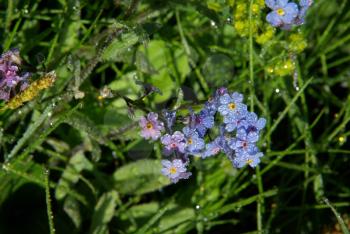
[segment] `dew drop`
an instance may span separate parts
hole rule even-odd
[[[8,171],[8,165],[7,164],[3,164],[2,167],[4,171]]]
[[[201,208],[200,205],[196,205],[195,208],[198,210]]]
[[[341,135],[338,139],[339,143],[342,144],[346,142],[346,137],[342,136]]]
[[[49,112],[48,115],[48,117],[51,117],[52,116],[52,112]]]
[[[280,89],[276,88],[275,91],[276,93],[280,93]]]

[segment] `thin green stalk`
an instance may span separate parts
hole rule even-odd
[[[47,170],[46,169],[44,173],[45,175],[45,186],[46,198],[47,212],[48,220],[49,224],[50,234],[55,234],[55,230],[53,218],[54,220],[54,218],[51,205],[50,187],[49,182],[49,171]]]
[[[9,36],[7,40],[5,41],[4,46],[4,51],[8,50],[9,49],[16,34],[20,24],[21,24],[22,20],[22,18],[19,18],[16,23],[13,30],[12,31]]]
[[[261,232],[262,234],[263,227],[262,223],[262,219],[264,216],[264,205],[265,201],[264,200],[264,196],[259,196],[259,198],[257,201],[257,228],[260,234]],[[258,186],[259,195],[264,194],[263,184],[262,177],[260,172],[260,168],[258,165],[256,168],[257,188]]]
[[[179,14],[179,12],[176,8],[175,17],[176,15],[177,24],[181,39],[182,43],[184,46],[185,52],[192,68],[195,70],[195,73],[197,76],[201,85],[206,93],[210,92],[209,91],[209,87],[205,79],[198,69],[197,70],[196,65],[194,62],[191,57],[191,51],[185,36],[182,26]]]
[[[8,33],[10,29],[12,18],[13,6],[14,2],[15,1],[11,0],[6,1],[8,2],[6,13],[5,26],[5,32]]]
[[[329,202],[328,198],[323,198],[323,202],[330,208],[336,217],[339,224],[343,233],[344,234],[350,234],[350,232],[341,216],[336,210],[333,205]]]
[[[250,86],[250,109],[253,113],[254,109],[254,100],[253,96],[255,95],[254,88],[254,60],[253,53],[254,55],[253,46],[253,32],[252,13],[252,5],[254,0],[250,0],[249,13],[249,68]]]
[[[314,78],[310,78],[298,92],[293,98],[291,101],[282,112],[274,123],[266,134],[265,137],[265,139],[269,137],[276,128],[277,126],[282,120],[285,117],[289,110],[292,106],[297,100],[301,95],[309,84],[310,84],[313,79]]]
[[[10,153],[6,158],[7,162],[9,160],[17,154],[20,149],[22,149],[25,144],[32,136],[43,123],[46,119],[50,118],[50,114],[53,110],[53,105],[49,105],[43,112],[39,118],[32,124],[28,127],[26,131],[23,135],[18,141],[14,148],[12,149]]]

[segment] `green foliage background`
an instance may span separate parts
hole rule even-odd
[[[99,1],[69,0],[46,1],[38,0],[0,0],[0,39],[2,51],[15,47],[20,49],[25,62],[23,70],[32,71],[34,80],[47,71],[56,70],[57,80],[54,86],[32,101],[15,110],[8,110],[0,112],[0,233],[249,233],[324,233],[336,229],[348,234],[350,197],[349,171],[350,99],[349,90],[350,72],[350,2],[346,0],[316,0],[308,13],[306,24],[292,31],[277,30],[272,39],[260,46],[255,40],[253,24],[262,25],[268,9],[260,9],[259,14],[247,13],[248,35],[241,35],[234,26],[235,6],[243,1],[211,1],[103,0]],[[194,158],[191,165],[192,177],[175,185],[169,185],[169,181],[160,174],[161,145],[144,142],[139,136],[136,119],[147,111],[198,104],[205,100],[220,86],[243,93],[250,108],[266,118],[268,123],[260,144],[264,155],[260,168],[235,170],[223,155],[203,160]],[[297,54],[292,52],[292,42],[287,38],[294,33],[299,33],[307,42],[306,50]],[[293,57],[293,69],[286,68],[286,74],[275,75],[270,68],[281,64]],[[162,94],[154,93],[139,101],[143,91],[140,81],[158,87]],[[100,90],[107,85],[116,95],[110,98],[101,98]],[[128,107],[125,98],[135,101]]]

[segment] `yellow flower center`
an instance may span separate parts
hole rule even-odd
[[[175,167],[171,167],[169,170],[170,174],[175,174],[177,172],[177,168]]]
[[[277,14],[281,16],[284,16],[285,15],[285,11],[281,8],[279,9],[277,9]]]
[[[153,128],[153,124],[150,122],[149,121],[146,125],[147,130],[148,129],[152,129]]]
[[[189,138],[188,140],[188,144],[192,144],[193,142],[192,138]]]
[[[247,162],[247,164],[249,164],[253,163],[253,160],[252,159],[248,159]]]
[[[229,103],[228,106],[228,108],[232,110],[235,109],[236,105],[233,103]]]

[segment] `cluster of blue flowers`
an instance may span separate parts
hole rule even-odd
[[[312,5],[313,0],[299,0],[299,6],[295,3],[288,0],[265,0],[266,5],[272,10],[274,10],[267,15],[266,19],[272,26],[277,27],[288,30],[294,25],[298,26],[304,23],[307,10]]]
[[[156,140],[159,138],[164,147],[163,154],[173,160],[162,160],[163,167],[162,172],[165,176],[169,177],[174,184],[181,179],[186,179],[192,174],[185,169],[189,162],[189,155],[197,156],[203,158],[211,157],[223,152],[236,168],[241,168],[247,165],[254,167],[259,163],[263,154],[256,145],[260,137],[261,130],[265,127],[266,121],[264,118],[259,118],[255,113],[247,111],[247,107],[243,102],[243,95],[236,92],[230,94],[226,88],[220,88],[215,93],[213,97],[205,103],[203,109],[198,113],[191,112],[184,122],[185,124],[181,131],[177,130],[173,131],[176,120],[176,112],[163,111],[162,115],[166,128],[163,128],[164,123],[158,119],[157,113],[151,113],[146,117],[140,118],[141,135],[146,139]],[[215,133],[215,126],[218,133],[214,139],[211,134]],[[209,138],[213,140],[207,143],[204,140]],[[219,120],[219,125],[215,124],[215,119]],[[161,136],[161,132],[166,130],[165,134]]]

